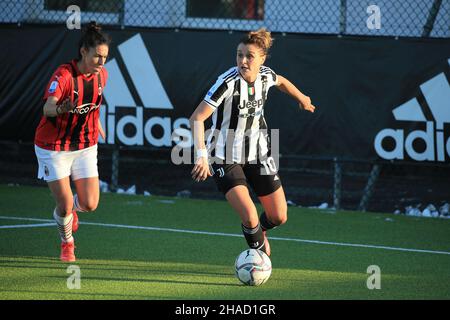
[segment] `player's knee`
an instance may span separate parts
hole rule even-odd
[[[96,210],[98,205],[98,203],[97,202],[94,202],[86,204],[85,208],[84,208],[87,212],[91,212]]]
[[[277,210],[276,214],[271,215],[270,218],[270,222],[275,225],[278,226],[285,224],[287,221],[287,206],[285,207],[281,207]]]
[[[81,202],[80,203],[81,208],[82,206],[83,211],[90,212],[95,211],[98,205],[98,201],[97,201],[94,199],[91,199]]]
[[[287,221],[287,215],[278,215],[273,218],[273,221],[271,221],[274,225],[279,226],[286,223]]]

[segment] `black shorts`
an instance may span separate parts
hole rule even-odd
[[[225,194],[231,189],[236,186],[241,185],[252,188],[258,197],[268,195],[274,192],[281,187],[281,181],[277,172],[267,172],[267,168],[261,163],[255,164],[218,164],[214,163],[211,165],[214,179],[219,190],[224,194]]]

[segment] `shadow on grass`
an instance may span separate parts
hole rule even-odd
[[[129,264],[121,264],[115,267],[109,267],[107,261],[104,263],[97,263],[78,261],[71,263],[62,263],[58,258],[35,257],[24,257],[16,259],[0,259],[0,266],[4,267],[30,269],[53,269],[57,270],[64,269],[71,265],[77,265],[84,270],[103,271],[134,272],[148,272],[164,274],[196,275],[215,276],[221,276],[226,277],[233,276],[233,273],[196,271],[188,270],[180,270],[173,266],[170,265],[165,268],[155,268],[150,265],[145,266],[145,265],[138,266]],[[163,262],[148,262],[151,263],[165,263]],[[41,260],[43,259],[48,260],[48,261]]]
[[[15,293],[36,294],[53,294],[61,296],[66,296],[68,295],[83,299],[83,295],[85,298],[84,299],[91,299],[106,300],[98,297],[104,296],[109,297],[112,299],[122,299],[127,300],[134,299],[141,300],[152,299],[156,300],[161,299],[167,299],[171,300],[175,297],[165,296],[158,296],[136,295],[115,294],[107,293],[90,293],[79,291],[73,291],[68,292],[54,291],[28,290],[9,290],[1,289],[0,293],[7,292]],[[37,299],[26,299],[29,300],[49,300],[49,297],[45,296]],[[74,299],[68,298],[56,298],[56,300],[72,300]]]
[[[241,284],[233,284],[212,282],[202,281],[189,281],[175,280],[153,279],[146,279],[122,278],[96,277],[82,276],[83,281],[90,280],[106,281],[127,282],[131,282],[154,283],[163,283],[176,284],[199,285],[209,285],[220,286],[241,287]],[[58,276],[46,276],[46,278],[50,278],[66,280],[68,277]]]

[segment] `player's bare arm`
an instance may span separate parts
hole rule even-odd
[[[204,140],[204,134],[205,130],[204,125],[204,121],[209,118],[212,114],[214,110],[203,100],[198,106],[190,118],[190,123],[191,129],[193,133],[194,145],[194,149],[196,162],[194,167],[191,173],[193,179],[198,182],[205,180],[209,176],[213,176],[209,168],[207,151],[205,145]]]
[[[99,133],[103,140],[105,140],[106,136],[105,132],[102,126],[100,119],[98,121],[98,127]]]
[[[298,101],[299,105],[300,108],[307,111],[312,112],[314,112],[315,108],[315,107],[311,102],[311,100],[309,96],[307,96],[301,92],[298,88],[287,79],[282,76],[278,75],[278,80],[277,87],[279,90],[288,94]]]

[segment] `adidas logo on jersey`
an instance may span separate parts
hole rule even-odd
[[[374,146],[377,153],[380,157],[389,160],[403,160],[405,151],[410,158],[417,161],[433,161],[446,162],[446,153],[450,158],[450,137],[445,141],[444,123],[450,123],[450,86],[444,73],[441,73],[419,86],[431,111],[434,121],[428,121],[416,97],[395,108],[393,111],[394,118],[398,121],[412,121],[425,123],[425,130],[416,130],[408,133],[401,129],[386,128],[380,131],[376,136],[374,142]],[[387,139],[393,139],[395,147],[391,150],[386,150],[382,143]],[[425,146],[424,150],[416,150],[417,144],[421,140]],[[450,58],[448,62],[450,66]]]
[[[142,38],[140,34],[136,35],[117,46],[120,56],[110,60],[105,65],[109,75],[108,85],[103,89],[103,95],[107,104],[107,108],[101,108],[100,120],[107,133],[107,144],[114,144],[116,139],[125,145],[143,145],[147,143],[156,147],[171,147],[176,140],[174,133],[178,136],[181,141],[180,145],[190,147],[192,141],[189,122],[188,118],[173,119],[169,117],[144,117],[144,109],[159,109],[172,110],[173,106],[163,86]],[[126,81],[117,61],[121,57],[131,79],[131,83]],[[117,108],[132,109],[135,114],[128,114],[120,117],[116,114]],[[129,88],[131,85],[135,87],[138,97],[144,106],[138,106]],[[134,127],[132,135],[126,135],[125,128]],[[155,136],[153,128],[162,129],[162,134]],[[100,138],[98,142],[105,142]]]

